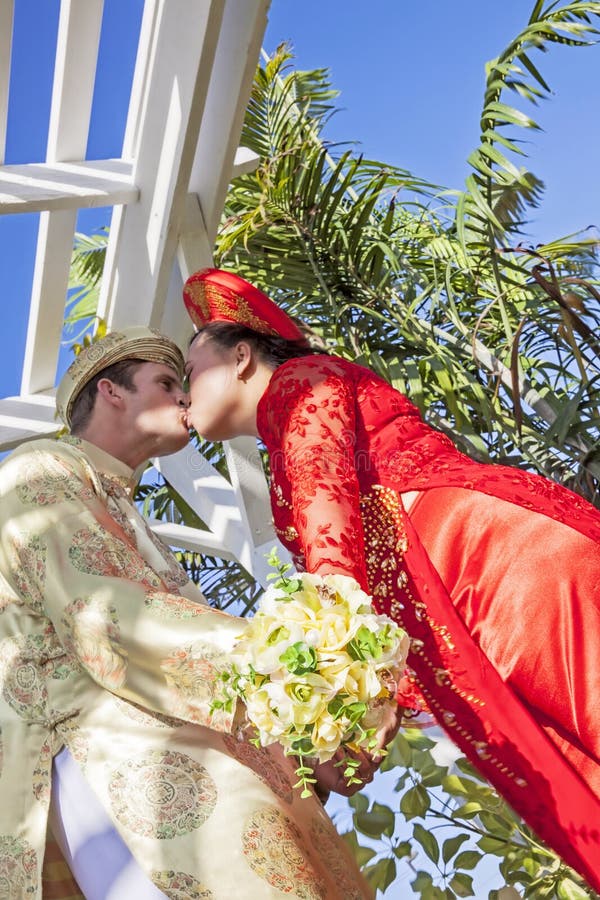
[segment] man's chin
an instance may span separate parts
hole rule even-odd
[[[161,443],[160,449],[156,452],[155,456],[165,456],[173,454],[179,451],[187,446],[189,442],[189,433],[187,431],[177,436],[173,435],[165,438]]]

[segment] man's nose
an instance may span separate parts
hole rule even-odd
[[[188,393],[182,393],[179,398],[178,405],[184,408],[189,408],[190,404],[190,399]]]

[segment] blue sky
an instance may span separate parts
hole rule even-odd
[[[337,0],[302,0],[302,16],[295,0],[273,0],[264,45],[271,53],[281,41],[290,40],[301,68],[329,67],[340,110],[327,128],[330,139],[353,142],[367,156],[408,169],[413,173],[446,187],[461,188],[468,173],[467,156],[476,145],[486,60],[494,57],[523,25],[533,4],[523,0],[504,0],[503,4],[473,0],[431,0],[426,4],[411,4],[397,0]],[[547,184],[547,193],[529,228],[529,238],[535,244],[600,222],[597,152],[600,136],[597,95],[600,47],[581,49],[554,47],[548,54],[535,56],[555,95],[533,112],[544,131],[530,136],[530,165]],[[44,160],[60,0],[16,0],[6,164]],[[119,156],[143,0],[105,0],[105,14],[87,157],[96,158]],[[0,395],[18,393],[25,338],[38,217],[33,214],[0,217],[0,279],[3,301],[3,327],[0,336],[0,352],[4,361],[0,378]],[[79,229],[89,232],[108,219],[108,211],[93,210],[80,214]]]
[[[302,0],[302,16],[293,16],[293,0],[273,0],[264,48],[271,52],[282,39],[292,41],[300,68],[329,67],[333,84],[342,92],[337,102],[341,109],[330,126],[331,138],[357,141],[366,156],[407,168],[415,174],[447,187],[461,188],[469,171],[466,159],[477,144],[485,62],[497,56],[526,23],[534,3],[527,0],[506,0],[502,3],[478,0],[432,0],[419,4],[388,0],[333,2],[325,0]],[[546,55],[536,51],[531,55],[555,94],[536,108],[520,104],[545,130],[528,136],[531,168],[547,185],[547,193],[530,231],[533,242],[540,242],[600,222],[600,178],[598,174],[600,47],[572,48],[554,46]],[[519,104],[515,94],[509,94],[505,102]]]

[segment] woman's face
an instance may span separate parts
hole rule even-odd
[[[226,440],[241,434],[240,426],[243,398],[241,389],[243,385],[237,375],[236,348],[222,348],[213,340],[202,335],[193,342],[188,353],[186,371],[189,384],[190,405],[187,414],[188,424],[194,427],[198,434],[212,441]]]

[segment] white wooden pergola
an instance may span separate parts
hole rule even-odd
[[[230,178],[255,166],[257,159],[237,143],[266,24],[269,0],[145,0],[121,159],[85,159],[103,12],[103,0],[61,0],[46,160],[35,164],[0,166],[0,214],[41,212],[20,395],[0,399],[0,452],[25,441],[57,432],[54,398],[69,270],[78,210],[88,207],[112,207],[109,242],[98,311],[110,329],[145,323],[170,335],[184,350],[192,329],[181,300],[182,283],[192,271],[212,263],[212,249]],[[192,448],[156,462],[156,467],[207,523],[207,532],[156,522],[156,530],[172,545],[237,560],[261,583],[266,575],[265,552],[274,542],[266,485],[254,439],[239,439],[227,447],[231,484]],[[0,162],[4,161],[14,0],[0,0]]]

